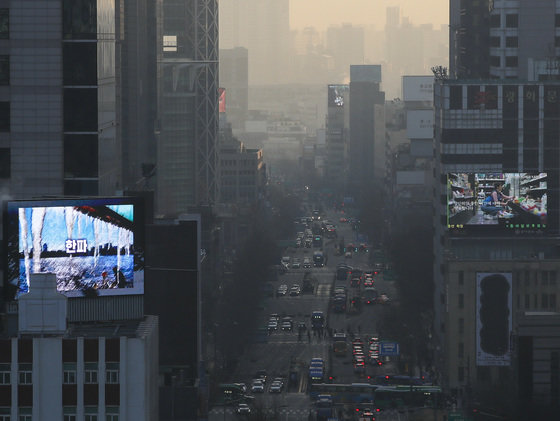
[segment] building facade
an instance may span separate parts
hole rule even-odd
[[[526,311],[558,311],[558,293],[557,270],[560,260],[556,245],[560,232],[558,188],[560,184],[560,170],[558,134],[560,84],[556,82],[516,82],[505,80],[437,80],[434,87],[435,124],[434,221],[434,333],[441,347],[440,361],[449,387],[465,399],[473,399],[472,391],[492,393],[491,385],[510,384],[512,389],[498,388],[517,397],[515,360],[517,350],[513,345],[518,335],[520,314]],[[505,188],[509,197],[507,206],[501,203],[497,214],[485,207],[484,201],[496,190]],[[488,316],[485,303],[501,309],[498,315]],[[489,344],[488,334],[500,343]],[[489,291],[488,285],[501,291]],[[491,321],[502,320],[497,325]]]
[[[158,123],[156,127],[157,147],[157,177],[156,200],[158,215],[174,216],[188,211],[188,207],[199,204],[211,204],[215,202],[217,189],[216,185],[218,120],[218,23],[217,16],[218,8],[216,0],[193,1],[171,0],[159,0],[157,4],[158,16],[162,17],[158,22]]]

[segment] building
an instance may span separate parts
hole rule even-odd
[[[327,109],[325,138],[326,140],[326,152],[324,170],[324,177],[328,184],[341,190],[345,186],[348,168],[348,142],[349,120],[349,85],[328,85]]]
[[[216,199],[217,185],[216,171],[218,126],[218,23],[217,16],[218,8],[216,0],[206,0],[202,2],[177,0],[158,0],[157,5],[158,15],[161,19],[158,23],[158,45],[157,49],[158,79],[157,169],[156,205],[158,215],[173,217],[188,211],[189,206],[214,203]]]
[[[232,49],[221,49],[219,58],[220,60],[220,84],[225,90],[225,106],[228,119],[231,123],[233,128],[238,129],[243,129],[247,118],[248,110],[248,52],[246,48],[241,47],[237,47]]]
[[[29,420],[36,419],[93,420],[97,419],[118,420],[158,420],[157,380],[158,376],[158,318],[153,316],[109,322],[72,323],[72,311],[67,311],[68,299],[56,290],[56,275],[43,273],[32,274],[30,292],[21,296],[17,303],[11,304],[17,314],[17,329],[11,332],[4,331],[0,337],[0,418],[7,419]]]
[[[0,95],[0,163],[0,185],[14,197],[27,197],[39,195],[71,195],[114,194],[115,190],[122,189],[121,140],[119,125],[120,89],[120,54],[122,17],[112,2],[103,2],[91,9],[86,1],[78,4],[60,0],[47,0],[36,7],[26,0],[12,3],[1,11],[2,61],[0,83],[2,87]]]
[[[331,76],[334,80],[347,81],[349,77],[349,66],[356,64],[364,64],[364,28],[353,26],[350,24],[343,24],[339,26],[330,26],[326,32],[326,49],[327,53],[333,56],[334,62],[333,72]]]
[[[559,288],[557,274],[560,257],[557,247],[560,223],[559,201],[560,171],[558,133],[560,84],[556,82],[516,82],[496,79],[467,81],[438,79],[434,86],[435,126],[434,250],[435,310],[434,333],[442,350],[440,363],[448,386],[471,403],[474,398],[493,398],[504,406],[506,401],[516,395],[514,361],[519,350],[511,345],[520,330],[524,312],[558,311]],[[505,186],[513,199],[505,210],[494,214],[494,210],[487,208],[484,201],[496,189]],[[512,384],[513,389],[500,387],[492,391],[492,385]],[[505,395],[497,396],[495,390],[503,390]]]
[[[489,3],[450,0],[450,57],[451,75],[461,78],[502,78],[528,80],[558,78],[558,54],[560,46],[557,41],[560,22],[556,17],[560,9],[560,5],[557,1],[537,0],[493,1]]]
[[[359,193],[366,193],[367,188],[372,186],[376,182],[382,182],[385,178],[385,166],[386,162],[385,149],[386,140],[385,125],[385,93],[380,90],[381,76],[381,65],[351,65],[349,91],[350,99],[349,122],[349,141],[348,150],[349,162],[348,181],[357,198]]]
[[[250,206],[256,203],[260,198],[264,197],[264,187],[266,184],[266,168],[263,158],[263,152],[259,149],[249,149],[245,147],[243,143],[234,138],[231,133],[231,126],[226,122],[224,122],[224,127],[221,131],[219,151],[219,204],[229,204],[240,207]]]

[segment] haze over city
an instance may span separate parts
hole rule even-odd
[[[290,0],[290,29],[301,29],[310,26],[323,30],[330,25],[337,25],[343,23],[350,23],[354,25],[374,25],[381,29],[385,23],[385,7],[399,6],[403,15],[409,17],[412,23],[416,25],[429,23],[438,26],[449,22],[449,2],[445,0]]]

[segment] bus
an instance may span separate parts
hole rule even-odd
[[[330,395],[334,404],[354,405],[369,404],[373,404],[374,400],[374,394],[375,390],[378,386],[365,383],[341,384],[316,383],[310,385],[309,390],[310,399],[313,401],[317,401],[321,395]]]
[[[374,404],[376,408],[380,410],[391,409],[401,409],[415,407],[428,407],[432,408],[437,407],[443,407],[445,404],[445,400],[442,394],[441,388],[437,386],[418,386],[412,385],[408,386],[401,385],[397,386],[381,386],[377,387],[374,393]]]
[[[243,389],[243,385],[239,384],[220,384],[219,387],[218,403],[226,404],[230,403],[241,402],[245,402],[245,392]]]
[[[318,248],[322,248],[323,246],[323,241],[321,235],[315,235],[313,238],[313,244],[312,242],[313,247]]]
[[[313,329],[317,329],[324,328],[325,326],[325,320],[324,313],[321,311],[313,311],[311,317],[311,325]]]
[[[324,254],[320,251],[315,251],[313,255],[313,263],[315,267],[323,267],[326,263]]]

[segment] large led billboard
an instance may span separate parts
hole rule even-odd
[[[547,224],[547,173],[448,173],[447,178],[447,225],[450,230],[456,232],[462,231],[491,232],[495,233],[499,231],[514,233],[545,231]]]
[[[4,287],[12,286],[15,298],[28,292],[30,273],[51,272],[57,275],[57,290],[69,297],[100,295],[117,295],[140,294],[144,293],[144,259],[142,205],[139,198],[122,197],[118,198],[105,198],[17,201],[8,202],[5,211],[5,233],[7,249],[7,267]]]
[[[349,85],[328,85],[328,107],[344,107],[346,99],[347,99],[349,90]]]
[[[477,349],[476,362],[478,366],[505,366],[511,364],[512,305],[512,273],[477,273],[477,322],[476,327]]]

